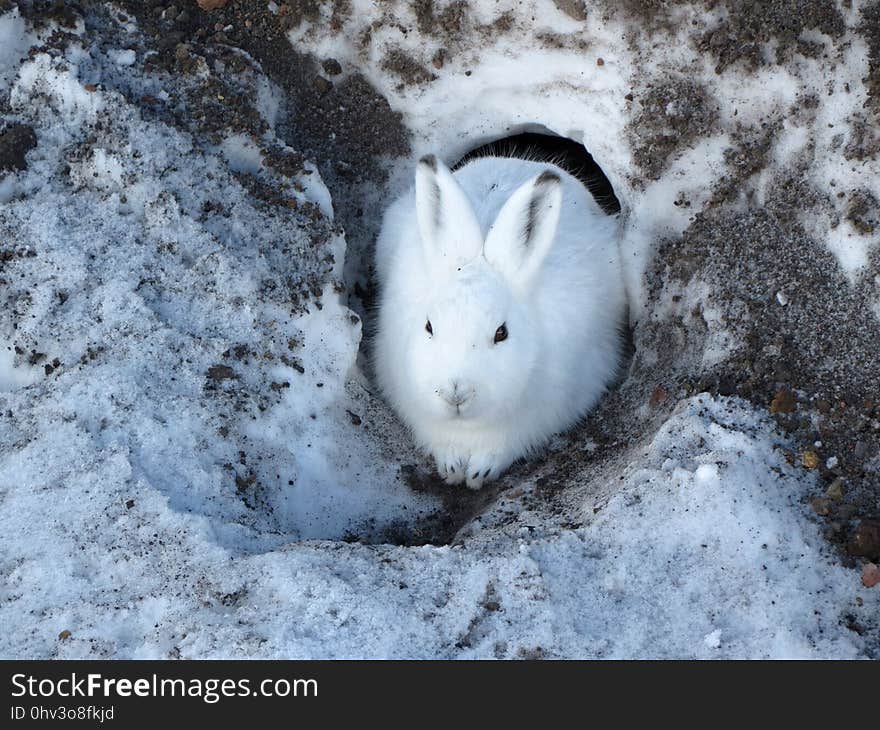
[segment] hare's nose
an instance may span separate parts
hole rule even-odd
[[[438,390],[438,394],[450,405],[457,407],[462,405],[472,398],[474,394],[474,389],[453,381],[451,388]]]

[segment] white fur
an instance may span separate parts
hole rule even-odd
[[[377,267],[381,296],[375,347],[376,373],[382,390],[421,447],[431,453],[441,474],[450,484],[464,481],[474,489],[503,472],[513,461],[543,445],[550,436],[571,426],[597,402],[619,367],[625,299],[617,245],[617,220],[604,214],[583,185],[555,165],[511,158],[483,157],[452,173],[435,158],[424,158],[417,166],[415,187],[389,206],[377,244]],[[504,322],[508,338],[495,344],[495,332]],[[430,319],[433,336],[425,330]]]

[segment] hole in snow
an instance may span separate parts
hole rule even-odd
[[[525,132],[502,138],[480,146],[467,153],[454,166],[455,170],[474,158],[488,156],[512,157],[553,163],[580,180],[590,191],[596,201],[608,215],[616,215],[621,211],[621,207],[612,185],[605,173],[584,146],[574,140],[549,133]]]
[[[392,451],[401,467],[400,478],[416,497],[434,498],[441,508],[429,514],[403,514],[397,523],[387,524],[377,532],[365,525],[366,531],[350,534],[347,539],[374,542],[380,541],[399,545],[440,544],[451,542],[459,535],[471,534],[490,524],[500,524],[511,518],[504,506],[503,492],[535,479],[536,474],[556,471],[559,462],[567,459],[558,448],[565,434],[553,440],[544,457],[516,463],[499,481],[488,484],[477,492],[445,485],[436,473],[433,464],[417,453],[404,430],[386,405],[377,397],[371,401],[369,412],[373,420],[383,422],[384,426],[374,430],[374,435]],[[543,161],[557,165],[584,183],[602,209],[609,215],[619,214],[621,207],[610,181],[585,147],[574,140],[544,132],[523,132],[481,145],[471,150],[452,166],[456,170],[473,158],[484,156],[505,156]],[[363,318],[366,332],[373,331],[377,284],[371,271],[372,255],[358,257],[354,282],[355,302],[349,302]],[[361,342],[360,368],[372,381],[370,339],[368,334]],[[632,354],[632,333],[628,331],[623,333],[626,342],[620,377],[628,370]],[[358,235],[348,239],[348,255],[370,250]],[[382,204],[376,207],[373,235],[377,232],[388,201],[380,197]]]

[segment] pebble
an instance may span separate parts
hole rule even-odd
[[[880,519],[874,518],[864,518],[857,527],[847,547],[849,553],[853,555],[867,557],[870,559],[880,559]]]
[[[867,588],[871,588],[880,583],[880,567],[873,563],[868,563],[863,566],[861,577],[862,584]]]
[[[796,407],[796,402],[794,394],[788,388],[781,388],[775,395],[770,404],[770,412],[772,416],[778,413],[791,413],[795,411]]]
[[[810,504],[815,513],[820,516],[828,516],[831,511],[831,505],[828,499],[821,497],[815,497],[810,502]]]
[[[808,450],[803,453],[801,462],[804,467],[810,469],[815,469],[819,464],[819,458],[817,454],[812,450]]]
[[[579,21],[585,21],[587,17],[587,6],[585,0],[553,0],[555,6],[561,11],[573,19]]]
[[[313,82],[315,89],[321,93],[325,93],[329,91],[333,86],[332,82],[325,78],[320,76],[316,76]]]
[[[844,495],[844,483],[842,478],[836,477],[826,490],[826,497],[834,501],[841,501]]]
[[[668,391],[662,386],[658,385],[653,390],[649,399],[649,405],[652,407],[656,407],[665,402],[668,396]]]
[[[329,75],[338,75],[342,73],[342,66],[335,58],[330,58],[323,61],[322,66],[325,72]]]

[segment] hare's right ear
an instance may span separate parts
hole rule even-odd
[[[538,272],[554,241],[560,218],[562,199],[562,181],[559,175],[551,170],[546,170],[519,187],[502,207],[487,234],[484,252],[487,261],[519,292],[527,291]]]
[[[482,233],[470,202],[450,170],[434,155],[427,155],[419,160],[416,171],[415,197],[418,228],[430,264],[450,271],[473,260],[480,254],[483,244]]]

